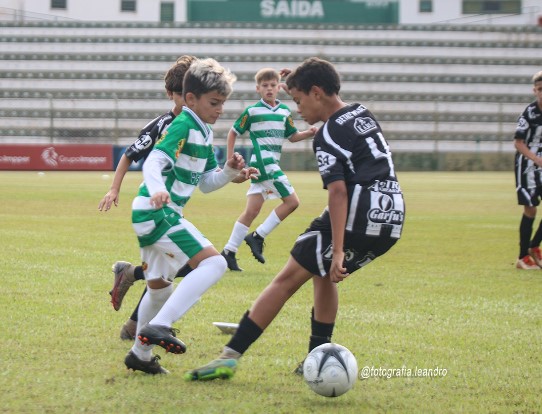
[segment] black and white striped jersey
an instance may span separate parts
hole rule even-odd
[[[175,114],[171,111],[159,116],[151,121],[140,131],[139,136],[134,143],[127,147],[125,154],[132,162],[136,162],[142,159],[146,159],[157,140],[163,133],[175,118]]]
[[[393,228],[392,237],[399,238],[404,218],[404,205],[402,193],[396,178],[392,156],[379,124],[371,112],[361,104],[351,104],[334,113],[319,130],[314,139],[313,146],[324,188],[334,181],[341,180],[345,182],[348,192],[348,218],[346,231],[361,232],[370,235],[379,235],[384,224],[388,224]]]
[[[538,156],[542,156],[542,112],[536,100],[527,106],[518,119],[514,139],[522,139],[530,150],[532,152]],[[534,188],[542,185],[542,178],[540,172],[540,168],[532,161],[518,152],[516,152],[515,160],[516,176],[517,186],[524,188]]]
[[[317,160],[319,169],[325,189],[330,182],[343,179],[348,187],[358,184],[368,185],[378,180],[394,179],[395,175],[394,167],[389,147],[384,137],[380,126],[371,112],[361,104],[352,104],[338,111],[328,119],[324,125],[320,128],[313,141],[313,147]]]

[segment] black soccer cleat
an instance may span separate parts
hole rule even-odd
[[[244,239],[247,244],[250,248],[253,255],[260,263],[265,263],[265,259],[263,255],[264,238],[260,236],[257,232],[253,232],[248,234]]]
[[[229,251],[224,250],[220,253],[225,259],[227,263],[228,269],[234,271],[239,271],[239,272],[243,271],[243,269],[239,267],[237,261],[235,252]]]
[[[138,358],[133,352],[134,351],[129,351],[125,358],[125,364],[128,369],[143,371],[143,372],[154,375],[159,374],[169,374],[169,371],[162,367],[159,363],[160,356],[156,355],[153,356],[150,361],[144,361]]]
[[[139,332],[138,338],[142,344],[151,345],[156,345],[160,346],[166,350],[166,352],[170,352],[176,354],[181,354],[186,352],[186,346],[183,342],[176,338],[176,333],[178,330],[164,326],[146,324]]]

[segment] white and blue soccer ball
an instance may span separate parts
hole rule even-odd
[[[349,391],[353,386],[357,379],[358,371],[357,361],[353,354],[345,347],[341,345],[333,343],[327,343],[314,348],[307,356],[303,364],[303,373],[305,381],[314,392],[325,397],[337,397]]]

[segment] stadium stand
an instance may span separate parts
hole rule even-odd
[[[183,54],[214,58],[230,68],[239,78],[222,119],[214,127],[218,144],[223,143],[228,129],[243,108],[256,99],[253,75],[262,66],[279,68],[292,67],[308,56],[319,56],[334,62],[342,74],[343,82],[342,95],[344,100],[365,103],[381,121],[385,134],[396,150],[433,150],[436,142],[441,148],[456,147],[465,150],[472,148],[496,151],[511,150],[510,142],[517,116],[531,99],[530,76],[540,69],[539,48],[542,43],[542,29],[538,27],[468,26],[379,26],[224,23],[179,23],[170,25],[127,23],[49,22],[0,22],[0,120],[2,127],[0,143],[85,142],[129,144],[147,121],[171,108],[163,90],[162,76],[174,59]],[[295,105],[283,94],[282,99],[294,109]],[[303,121],[297,118],[298,127],[305,128]]]

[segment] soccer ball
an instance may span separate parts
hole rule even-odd
[[[303,373],[305,381],[314,392],[323,396],[330,397],[337,397],[345,393],[352,388],[357,378],[358,371],[357,362],[353,354],[345,347],[341,345],[333,343],[327,343],[314,348],[307,356],[303,364]]]

